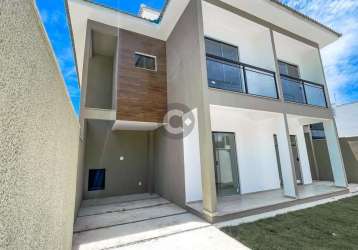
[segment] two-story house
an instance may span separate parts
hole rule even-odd
[[[80,115],[82,140],[80,149],[81,165],[78,181],[77,206],[84,199],[144,193],[155,193],[211,221],[215,221],[248,215],[327,197],[347,192],[347,179],[338,140],[319,50],[339,39],[340,34],[300,13],[274,0],[170,0],[155,20],[155,11],[146,14],[150,20],[124,13],[110,7],[83,0],[67,0],[81,91],[81,108]],[[305,136],[311,124],[323,123],[334,182],[328,182],[314,178],[314,169],[309,158]]]

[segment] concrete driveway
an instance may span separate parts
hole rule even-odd
[[[84,201],[78,215],[74,228],[73,249],[87,250],[110,249],[132,250],[143,249],[172,249],[179,250],[183,249],[208,250],[214,250],[249,249],[225,234],[215,227],[183,209],[157,195],[145,194],[116,197]]]

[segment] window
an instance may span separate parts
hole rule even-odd
[[[300,76],[299,71],[299,67],[295,65],[280,61],[278,61],[279,68],[280,74],[283,74],[292,77],[299,78]]]
[[[285,101],[287,101],[323,107],[327,107],[326,99],[324,91],[324,86],[319,84],[304,80],[300,79],[298,66],[287,63],[278,60],[279,69],[281,76],[283,91]]]
[[[135,55],[135,67],[148,70],[155,71],[157,70],[156,59],[156,57],[154,56],[144,54],[136,52]]]
[[[239,59],[238,52],[238,47],[214,40],[210,38],[205,38],[205,45],[207,57],[207,64],[208,78],[209,86],[211,87],[235,91],[243,92],[242,75],[242,69],[234,62],[238,63]]]
[[[317,123],[315,124],[311,124],[310,126],[312,138],[313,140],[324,139],[325,139],[325,135],[323,123]]]
[[[234,91],[238,91],[242,92],[243,90],[242,80],[241,79],[242,75],[241,68],[235,65],[228,64],[221,62],[217,60],[213,60],[207,57],[207,62],[208,80],[209,86],[212,87],[229,90]]]
[[[103,190],[104,190],[105,186],[105,169],[90,169],[89,172],[88,187],[88,191]]]
[[[209,55],[215,56],[224,59],[236,62],[240,61],[239,60],[238,47],[221,42],[214,40],[210,38],[205,38],[205,43],[206,53]]]

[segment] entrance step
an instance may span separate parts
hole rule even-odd
[[[189,213],[184,213],[180,214],[175,214],[165,217],[153,218],[149,220],[102,228],[95,230],[84,231],[79,233],[74,233],[73,245],[73,249],[92,250],[115,248],[121,247],[167,236],[196,229],[203,228],[210,226],[208,223],[197,217]],[[165,211],[161,211],[163,215]]]
[[[162,250],[172,249],[189,250],[193,249],[198,250],[232,250],[247,249],[247,248],[205,221],[157,195],[142,194],[138,195],[122,197],[114,197],[85,201],[81,208],[74,228],[73,245],[73,250],[94,250],[115,249],[126,250],[153,249]]]
[[[159,195],[155,194],[146,193],[142,193],[140,194],[136,194],[121,196],[116,196],[104,198],[93,199],[83,200],[81,206],[82,207],[97,206],[102,205],[106,205],[115,203],[119,203],[133,201],[142,200],[146,199],[159,198]]]
[[[137,222],[163,217],[185,213],[187,211],[173,204],[164,204],[160,205],[140,208],[126,211],[122,211],[109,213],[98,214],[90,216],[78,217],[75,224],[74,229],[74,233],[79,232],[120,225]]]
[[[170,202],[162,198],[158,197],[155,198],[145,199],[133,201],[123,202],[114,203],[105,205],[91,206],[83,207],[79,210],[78,217],[79,217],[102,214],[107,213],[118,212],[132,210],[141,208],[152,207],[167,204],[171,203]]]

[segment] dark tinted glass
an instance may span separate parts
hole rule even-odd
[[[88,191],[103,190],[104,190],[105,186],[105,169],[90,169],[89,172],[88,187]]]
[[[151,70],[156,70],[156,65],[155,58],[150,56],[143,55],[141,54],[135,53],[135,65],[136,67]]]
[[[311,124],[310,126],[312,137],[312,139],[325,139],[325,135],[323,123],[318,123],[314,124]]]
[[[217,56],[222,57],[221,47],[220,43],[214,41],[206,38],[205,41],[205,43],[206,53]]]
[[[247,92],[251,94],[262,96],[277,98],[276,84],[275,80],[274,75],[264,72],[257,70],[251,69],[247,69],[246,67],[246,71],[247,87],[248,88]]]
[[[326,103],[323,86],[320,86],[312,84],[305,83],[305,89],[307,101],[307,104],[319,106],[324,107],[326,107]]]
[[[218,88],[235,91],[239,91],[242,92],[243,90],[242,86],[241,69],[240,67],[222,63],[221,62],[217,62],[213,60],[207,59],[207,66],[208,78],[209,86],[212,87]]]
[[[299,71],[298,66],[290,64],[280,61],[278,62],[279,66],[280,74],[284,74],[292,77],[299,78]]]
[[[287,78],[282,77],[283,91],[284,95],[284,99],[287,101],[289,101],[301,103],[306,103],[303,86],[299,81],[297,81]]]
[[[212,55],[213,55],[226,59],[234,61],[238,61],[238,48],[234,46],[229,45],[224,43],[207,38],[205,38],[206,53]]]

